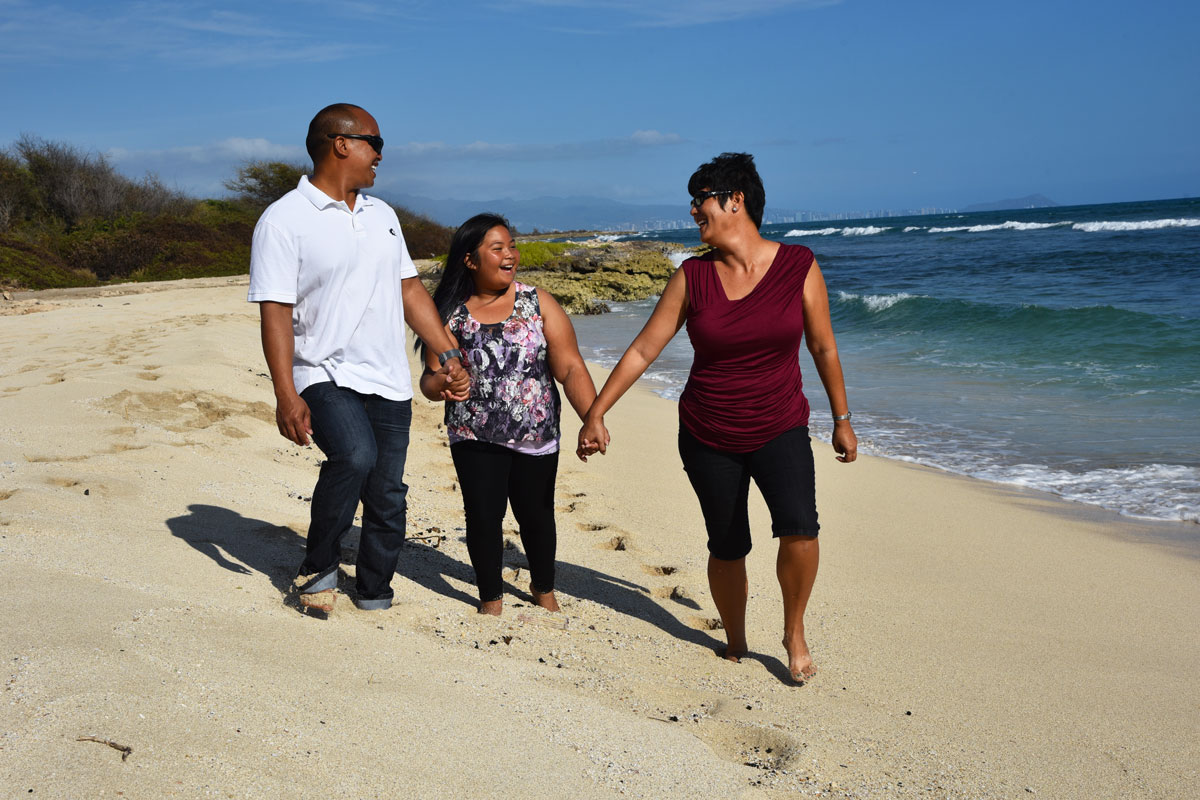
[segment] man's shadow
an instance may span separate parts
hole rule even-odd
[[[266,576],[277,590],[286,593],[305,554],[305,539],[289,528],[262,520],[245,517],[230,509],[202,504],[188,505],[188,514],[170,518],[165,522],[172,534],[231,572],[248,575],[258,572]]]

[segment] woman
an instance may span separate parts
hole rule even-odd
[[[804,636],[804,612],[815,580],[819,557],[812,454],[807,427],[810,407],[802,391],[798,352],[804,338],[831,404],[834,423],[832,444],[840,462],[854,462],[857,449],[822,276],[809,248],[768,241],[759,234],[766,196],[751,155],[726,153],[701,166],[690,178],[691,213],[710,252],[685,261],[669,280],[649,320],[622,357],[589,410],[579,436],[579,457],[606,450],[609,439],[603,416],[654,361],[684,322],[696,355],[680,403],[679,452],[700,503],[708,534],[708,580],[728,639],[724,658],[735,662],[748,652],[744,622],[748,591],[745,558],[751,548],[747,507],[749,481],[753,477],[770,509],[774,536],[780,540],[776,568],[784,599],[784,643],[793,680],[802,683],[817,672]]]
[[[500,615],[503,607],[502,556],[502,521],[509,502],[517,521],[531,576],[530,591],[536,604],[551,611],[559,611],[554,592],[556,536],[553,502],[559,452],[560,399],[554,381],[559,381],[581,419],[597,393],[580,354],[569,318],[550,294],[515,280],[520,255],[506,220],[495,214],[480,214],[466,221],[454,234],[444,271],[433,297],[448,333],[472,379],[470,397],[462,401],[447,399],[438,379],[438,356],[425,349],[426,368],[420,382],[422,393],[431,400],[446,400],[445,420],[464,505],[468,551],[476,576],[481,613]]]

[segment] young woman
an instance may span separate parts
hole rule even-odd
[[[480,214],[466,221],[454,234],[444,271],[433,297],[448,333],[471,378],[470,398],[460,401],[446,400],[445,420],[465,509],[468,551],[476,575],[481,613],[500,615],[503,609],[502,520],[509,503],[518,524],[531,575],[530,592],[538,605],[554,612],[559,609],[554,593],[556,534],[553,503],[559,453],[560,398],[554,381],[561,383],[569,402],[582,419],[597,393],[583,361],[569,318],[550,294],[515,280],[520,256],[506,219],[495,214]],[[425,350],[426,369],[420,381],[422,393],[433,401],[446,399],[438,378],[438,356]]]
[[[685,471],[697,494],[708,532],[708,583],[727,635],[726,658],[735,661],[748,652],[745,622],[748,588],[745,558],[751,548],[747,501],[750,479],[756,482],[771,512],[773,533],[778,540],[777,574],[784,602],[783,639],[793,680],[801,683],[817,672],[804,635],[804,614],[817,572],[819,556],[813,456],[808,433],[809,406],[802,389],[798,352],[804,338],[830,403],[834,421],[832,444],[840,462],[854,462],[857,450],[822,274],[809,249],[765,240],[759,232],[766,196],[751,155],[726,153],[701,166],[688,181],[692,215],[700,230],[700,240],[714,249],[703,256],[686,260],[669,280],[650,319],[625,352],[588,413],[579,435],[579,456],[605,451],[609,439],[603,416],[648,367],[685,322],[696,355],[680,403],[679,450]]]

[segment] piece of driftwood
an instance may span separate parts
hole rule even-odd
[[[121,752],[122,754],[122,761],[125,761],[133,751],[132,747],[120,744],[111,740],[101,738],[92,736],[77,737],[76,741],[85,741],[94,742],[106,745]]]

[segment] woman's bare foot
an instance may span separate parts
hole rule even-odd
[[[560,608],[553,591],[543,593],[536,590],[530,585],[530,592],[536,605],[550,612],[559,612]]]
[[[781,641],[788,653],[790,674],[796,683],[802,684],[811,679],[817,674],[817,669],[803,636],[795,638],[795,648],[790,643],[786,637]]]
[[[503,598],[487,601],[482,601],[479,606],[478,613],[496,616],[501,616],[503,609]]]
[[[742,639],[737,641],[730,641],[727,645],[724,651],[719,651],[719,655],[726,660],[736,663],[740,663],[740,659],[748,654],[748,646],[746,640]]]

